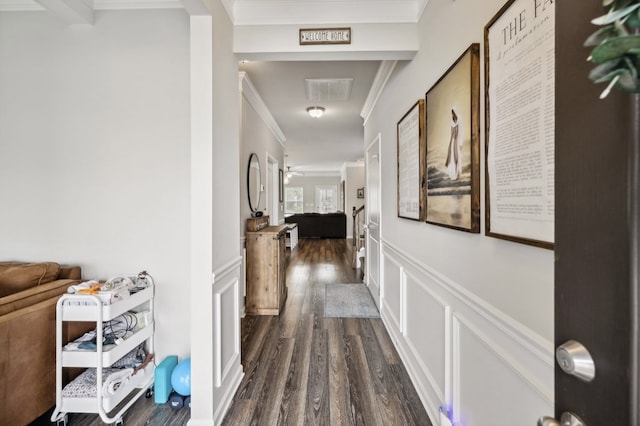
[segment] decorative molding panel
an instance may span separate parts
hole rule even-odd
[[[213,385],[217,388],[216,392],[220,392],[222,402],[217,406],[214,415],[216,424],[221,421],[230,404],[243,376],[241,361],[240,308],[239,302],[241,269],[243,262],[242,256],[237,256],[221,266],[212,274],[212,287],[214,324],[213,337]]]
[[[446,345],[450,339],[446,332],[450,329],[447,325],[451,320],[451,310],[448,303],[429,289],[417,276],[407,274],[403,304],[406,308],[404,314],[406,327],[404,333],[405,340],[409,348],[431,385],[437,392],[440,400],[446,400],[445,395],[448,380],[447,373],[449,366],[446,357]]]
[[[490,304],[438,272],[420,262],[400,249],[385,241],[382,248],[388,252],[390,256],[400,258],[406,268],[411,267],[430,278],[440,288],[448,292],[463,303],[495,326],[501,329],[513,339],[518,342],[551,366],[554,364],[553,357],[549,358],[549,354],[554,354],[554,344]]]
[[[384,290],[384,295],[380,295],[384,301],[384,305],[381,310],[385,312],[393,322],[395,327],[403,334],[404,328],[403,321],[400,315],[403,311],[402,305],[403,297],[403,281],[404,271],[401,264],[395,258],[387,258],[382,256],[382,264],[384,267],[381,280],[386,283]]]
[[[461,424],[490,424],[494,426],[509,426],[522,423],[533,423],[542,415],[553,413],[553,388],[547,386],[531,371],[530,366],[514,355],[513,348],[501,346],[462,315],[456,314],[453,323],[453,355],[453,419]],[[495,409],[498,406],[514,408],[501,410],[498,416]],[[553,376],[553,370],[549,373]]]
[[[437,425],[439,408],[443,406],[453,410],[455,424],[474,425],[492,424],[492,426],[534,423],[537,417],[530,417],[534,411],[538,416],[553,412],[553,381],[554,367],[553,342],[547,340],[453,281],[383,240],[381,258],[385,272],[382,277],[383,296],[392,299],[383,303],[382,318],[421,398],[432,421]],[[401,287],[398,295],[397,282]]]

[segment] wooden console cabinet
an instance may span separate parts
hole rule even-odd
[[[246,313],[257,315],[279,315],[280,311],[287,296],[287,290],[285,276],[285,242],[287,225],[265,227],[256,231],[247,231],[246,236],[247,275],[246,280]]]

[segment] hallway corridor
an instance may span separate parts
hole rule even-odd
[[[288,298],[281,316],[246,316],[242,322],[242,359],[245,375],[222,425],[432,425],[381,320],[377,318],[323,318],[325,285],[335,283],[356,283],[361,281],[360,272],[350,267],[351,247],[348,240],[332,239],[305,239],[288,255],[287,274]]]

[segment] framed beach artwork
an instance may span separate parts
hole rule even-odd
[[[426,222],[472,233],[480,233],[479,155],[480,81],[479,44],[474,43],[464,52],[426,94],[425,98],[426,114]]]

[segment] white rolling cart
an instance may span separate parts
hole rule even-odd
[[[66,425],[69,413],[98,413],[103,422],[123,424],[122,417],[134,402],[143,395],[151,396],[154,377],[154,362],[149,362],[149,355],[153,355],[154,351],[153,337],[154,333],[153,309],[154,289],[153,281],[145,271],[135,276],[126,276],[134,283],[143,283],[133,287],[135,292],[110,304],[102,304],[106,294],[64,294],[57,302],[56,321],[56,407],[50,419],[60,425]],[[65,350],[62,338],[63,323],[67,321],[96,322],[96,350],[92,351]],[[138,313],[136,317],[137,326],[131,335],[117,341],[115,345],[103,345],[104,328],[112,320],[128,312]],[[115,373],[109,367],[144,343],[147,364],[140,368],[126,370]],[[63,368],[70,367],[88,368],[80,376],[62,389]],[[110,380],[110,373],[117,374],[117,380]],[[111,412],[120,405],[116,413]]]

